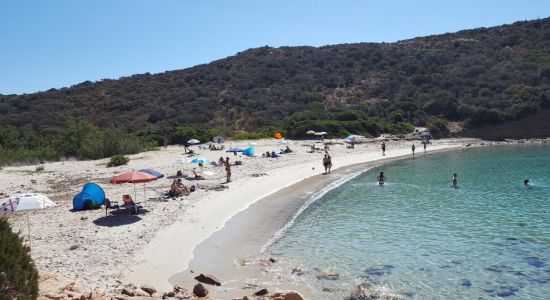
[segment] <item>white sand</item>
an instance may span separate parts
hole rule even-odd
[[[32,255],[40,271],[52,271],[73,279],[80,285],[100,291],[108,292],[120,286],[121,282],[144,283],[166,290],[170,288],[168,278],[174,274],[186,269],[193,256],[193,249],[225,224],[231,217],[263,197],[303,179],[322,172],[322,153],[307,153],[312,142],[306,141],[290,141],[289,145],[295,152],[276,159],[237,157],[221,151],[198,150],[199,155],[215,161],[221,156],[229,156],[231,161],[242,160],[244,165],[232,167],[233,180],[224,191],[207,190],[226,181],[224,167],[205,166],[205,170],[215,173],[203,181],[184,181],[187,185],[198,184],[198,190],[182,200],[171,200],[167,202],[150,201],[145,205],[149,212],[135,216],[105,216],[105,210],[71,212],[72,198],[88,180],[101,184],[110,199],[119,200],[123,194],[133,194],[133,185],[111,185],[107,183],[111,176],[133,169],[151,168],[172,176],[178,170],[183,170],[184,174],[191,174],[192,164],[175,162],[183,156],[183,148],[174,146],[159,150],[133,155],[129,165],[113,168],[106,168],[106,160],[88,161],[69,161],[44,164],[45,172],[34,172],[36,166],[8,167],[0,170],[0,191],[7,195],[19,192],[42,192],[60,205],[56,208],[31,213],[31,222],[33,245]],[[386,141],[388,152],[382,157],[379,142],[356,145],[356,149],[349,149],[339,140],[337,145],[330,146],[334,169],[354,164],[410,154],[412,141]],[[428,151],[463,146],[467,143],[480,143],[476,140],[439,140],[428,146]],[[255,148],[257,153],[283,148],[274,140],[258,140]],[[26,218],[22,215],[10,215],[15,230],[26,234]],[[161,180],[148,185],[148,196],[152,195],[151,187],[160,190],[168,188],[171,180]],[[226,146],[246,146],[251,141],[227,142]],[[143,202],[143,186],[139,185],[138,201]],[[422,145],[415,140],[418,155],[423,155]]]

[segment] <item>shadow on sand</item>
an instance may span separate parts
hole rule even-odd
[[[99,226],[112,227],[120,226],[125,225],[136,223],[142,219],[141,217],[137,215],[120,214],[118,215],[114,215],[104,216],[97,219],[93,221],[94,224]]]

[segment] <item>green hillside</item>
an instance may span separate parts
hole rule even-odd
[[[188,132],[205,135],[222,132],[227,135],[249,132],[270,132],[281,129],[290,137],[302,137],[308,129],[325,130],[337,137],[348,132],[375,135],[384,132],[403,132],[411,130],[412,125],[431,127],[435,134],[446,135],[447,121],[459,122],[467,131],[462,134],[474,134],[482,128],[516,122],[550,107],[550,18],[490,28],[475,29],[390,43],[365,43],[336,45],[321,47],[265,47],[247,50],[227,58],[187,69],[155,74],[142,74],[118,79],[81,83],[71,87],[24,95],[0,95],[0,126],[10,125],[41,136],[59,135],[70,117],[82,118],[101,128],[111,128],[145,137],[157,143],[180,142]]]

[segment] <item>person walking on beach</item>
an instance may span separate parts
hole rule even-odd
[[[377,178],[378,182],[379,185],[383,185],[386,180],[386,178],[383,172],[381,171],[378,176]]]
[[[411,148],[412,152],[412,155],[416,154],[415,153],[415,148],[416,148],[414,144],[413,143]]]
[[[331,160],[331,158],[329,154],[327,152],[324,156],[323,161],[323,165],[325,169],[325,174],[326,174],[330,173],[330,169],[332,165]]]
[[[427,140],[423,140],[422,142],[423,144],[423,148],[425,152],[426,150],[428,141]]]
[[[457,175],[458,174],[454,173],[452,179],[452,186],[455,188],[459,187],[458,186],[458,180]]]
[[[381,149],[382,147],[382,152],[383,156],[385,156],[386,146],[385,142],[382,142]]]
[[[226,181],[228,184],[231,180],[231,166],[229,161],[229,157],[226,157],[225,163],[226,177]]]

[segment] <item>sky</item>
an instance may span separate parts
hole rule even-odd
[[[474,28],[495,26],[516,21],[550,17],[550,0],[364,0],[274,0],[270,1],[254,0],[148,0],[0,0],[0,94],[21,94],[69,86],[88,80],[95,81],[107,78],[113,79],[146,72],[155,73],[185,68],[230,56],[250,48],[265,46],[320,46],[332,44],[367,42],[391,42],[416,37]]]

